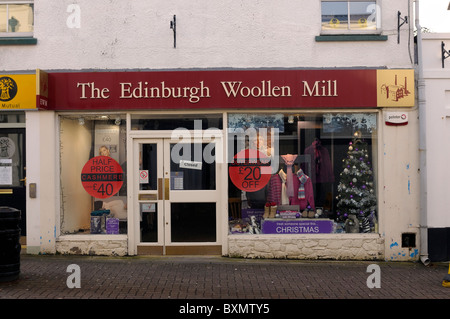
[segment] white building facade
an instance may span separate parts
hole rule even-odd
[[[420,102],[423,111],[421,129],[425,133],[422,145],[422,149],[426,174],[426,183],[423,187],[427,192],[426,200],[422,205],[427,212],[426,218],[422,223],[427,225],[427,244],[428,252],[430,260],[443,261],[449,260],[449,238],[448,233],[450,222],[447,212],[448,200],[446,195],[449,188],[447,183],[448,173],[446,166],[446,159],[449,154],[447,139],[450,133],[447,122],[449,118],[450,76],[450,64],[449,57],[450,35],[441,33],[422,33],[422,63],[423,67],[421,80],[422,92]]]
[[[6,206],[15,206],[21,189],[27,254],[50,253],[107,255],[172,254],[216,254],[252,258],[355,259],[414,261],[420,258],[420,210],[419,125],[415,83],[412,1],[309,1],[307,10],[298,0],[269,3],[258,1],[195,1],[175,3],[160,1],[32,1],[0,5],[8,12],[0,43],[1,77],[15,80],[18,93],[26,81],[36,81],[36,89],[29,85],[27,91],[35,98],[34,102],[2,99],[0,131],[9,148],[0,157],[3,168],[0,182]],[[11,23],[14,11],[19,24]],[[104,145],[109,153],[101,153]]]

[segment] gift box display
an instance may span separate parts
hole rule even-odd
[[[108,210],[97,210],[91,212],[91,217],[90,230],[91,234],[105,234],[106,232],[106,220],[109,215],[110,215],[110,211]]]
[[[109,234],[119,234],[119,218],[107,218],[106,221],[106,233]]]

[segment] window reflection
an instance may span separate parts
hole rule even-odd
[[[33,32],[34,18],[34,6],[31,2],[27,4],[6,4],[0,5],[0,32],[11,33],[28,33]]]
[[[374,1],[322,1],[321,5],[322,15],[322,30],[376,30],[376,19],[377,17],[376,2]]]

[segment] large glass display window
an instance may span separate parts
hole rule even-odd
[[[61,208],[60,219],[60,234],[123,234],[127,232],[127,213],[126,142],[126,127],[124,115],[96,115],[65,115],[60,117],[60,203]]]
[[[288,114],[228,114],[229,219],[229,234],[307,234],[330,233],[378,233],[377,196],[376,188],[377,174],[377,113],[316,112],[318,113]]]

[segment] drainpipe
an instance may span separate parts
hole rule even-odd
[[[417,47],[418,61],[417,59],[418,96],[419,124],[419,156],[420,178],[420,183],[421,187],[420,194],[420,224],[419,228],[420,234],[420,261],[427,267],[430,263],[428,256],[428,242],[427,211],[427,175],[426,158],[427,152],[426,135],[426,113],[425,82],[423,76],[422,51],[422,36],[419,18],[419,0],[415,0],[415,23],[417,31]]]

